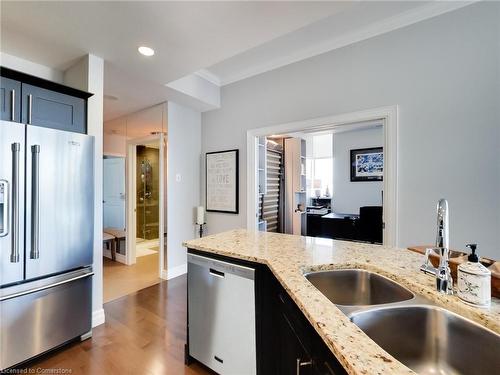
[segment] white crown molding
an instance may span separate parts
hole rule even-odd
[[[206,69],[202,69],[200,70],[193,73],[193,74],[198,76],[206,80],[215,85],[220,87],[221,86],[221,82],[218,76],[217,76],[208,70]]]
[[[223,86],[260,74],[303,60],[361,41],[405,27],[472,4],[480,0],[474,0],[472,1],[437,1],[402,13],[371,24],[354,32],[349,33],[339,37],[333,38],[281,57],[239,72],[225,79],[221,79],[221,85]]]

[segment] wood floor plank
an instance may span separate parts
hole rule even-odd
[[[194,375],[214,374],[209,370],[196,363],[188,367],[184,365],[184,345],[186,341],[187,287],[186,275],[166,281],[104,304],[106,323],[94,329],[92,338],[83,342],[73,343],[29,363],[29,369],[70,369],[72,375],[118,374],[123,375],[175,375],[179,374]]]
[[[104,284],[103,297],[104,303],[106,303],[129,294],[156,284],[162,280],[158,277],[158,268],[159,256],[157,252],[156,254],[138,257],[135,264],[131,265],[127,265],[111,260],[107,258],[103,258],[103,286]]]

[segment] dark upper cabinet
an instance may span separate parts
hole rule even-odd
[[[0,108],[1,114],[0,116],[1,120],[20,122],[21,104],[21,82],[11,79],[3,77],[0,77]]]
[[[22,85],[21,103],[22,107],[22,122],[27,124],[81,133],[86,133],[86,102],[84,99],[24,83]]]

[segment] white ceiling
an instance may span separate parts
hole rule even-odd
[[[205,67],[209,66],[346,8],[350,3],[321,2],[151,2],[13,2],[1,1],[1,50],[7,53],[58,69],[65,69],[81,56],[90,53],[103,57],[106,61],[105,80],[105,94],[116,96],[119,100],[106,103],[105,114],[107,120],[165,99],[168,92],[163,85]],[[146,45],[156,49],[155,57],[147,58],[138,54],[137,47],[141,45]],[[144,81],[139,87],[127,83],[128,79],[135,82]]]
[[[462,7],[471,4],[471,2],[457,1],[363,1],[334,14],[282,36],[269,41],[207,68],[213,74],[219,78],[221,85],[225,85],[292,63],[397,29]]]
[[[398,2],[350,1],[326,2],[304,1],[182,2],[87,2],[83,1],[53,2],[17,2],[1,1],[1,51],[63,71],[83,55],[92,53],[105,59],[105,94],[119,99],[105,101],[105,119],[109,120],[167,100],[178,100],[204,110],[203,105],[164,85],[208,66],[208,72],[217,75],[223,85],[336,48],[443,12],[466,3],[402,1]],[[155,48],[155,56],[147,58],[138,54],[137,49],[141,44]]]

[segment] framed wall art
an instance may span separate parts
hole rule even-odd
[[[217,212],[238,214],[239,210],[239,149],[206,153],[206,211],[211,212]]]
[[[351,172],[350,177],[351,182],[368,181],[383,181],[383,170],[384,166],[383,157],[383,147],[377,147],[375,148],[355,149],[350,151]]]

